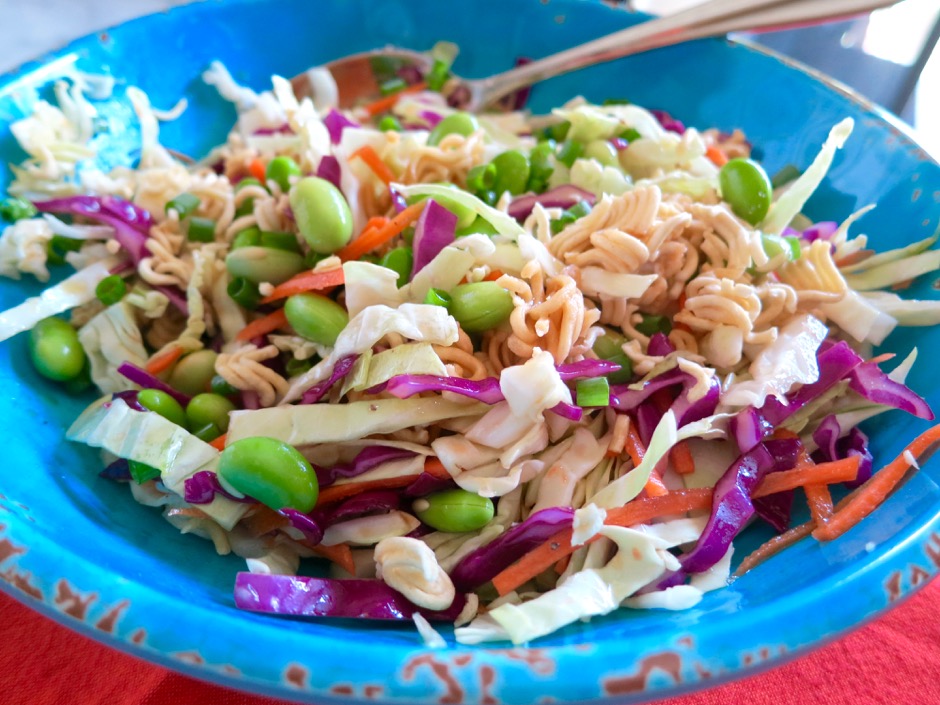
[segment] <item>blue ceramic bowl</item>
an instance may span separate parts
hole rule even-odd
[[[526,648],[450,646],[434,653],[423,648],[412,626],[286,620],[237,611],[231,590],[240,559],[216,556],[207,542],[179,534],[153,511],[134,503],[126,488],[99,478],[96,452],[65,442],[63,432],[87,400],[69,399],[30,369],[22,336],[0,347],[0,428],[6,429],[0,485],[0,587],[30,606],[102,642],[197,677],[269,695],[325,704],[364,700],[422,703],[641,702],[743,676],[819,645],[872,618],[928,580],[940,564],[940,464],[929,464],[896,492],[877,514],[831,545],[804,541],[683,613],[626,610],[567,628]],[[275,72],[288,77],[315,63],[391,43],[424,50],[443,38],[463,47],[455,70],[471,77],[505,69],[519,56],[539,57],[637,21],[637,17],[590,0],[478,0],[458,5],[438,0],[338,0],[329,3],[300,0],[212,0],[135,21],[83,39],[0,80],[0,160],[22,159],[5,123],[19,116],[32,91],[77,67],[116,76],[119,88],[107,109],[113,132],[100,140],[104,158],[116,164],[133,160],[137,131],[122,95],[127,84],[141,86],[158,107],[169,108],[183,95],[190,101],[184,117],[163,127],[164,144],[198,156],[223,139],[235,115],[199,78],[211,59],[222,59],[237,79],[262,90]],[[940,216],[940,170],[892,119],[842,90],[755,49],[714,39],[650,53],[547,82],[535,89],[530,106],[541,112],[579,93],[594,101],[616,96],[668,111],[692,126],[744,129],[772,172],[789,163],[807,166],[832,125],[847,115],[856,118],[857,129],[807,210],[816,219],[840,219],[867,203],[879,204],[858,226],[879,250],[927,237],[936,230]],[[940,369],[929,361],[940,345],[940,329],[896,332],[883,347],[905,353],[916,344],[926,354],[909,379],[911,384],[940,409]],[[877,460],[890,459],[927,424],[898,413],[886,414],[868,427]],[[0,284],[2,308],[40,291],[34,282]],[[739,544],[739,556],[769,536],[756,525]],[[934,282],[926,276],[910,294],[930,298]]]

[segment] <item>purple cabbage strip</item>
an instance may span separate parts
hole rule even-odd
[[[198,471],[184,481],[184,499],[191,504],[208,504],[214,500],[216,493],[234,502],[250,504],[256,504],[257,500],[248,496],[242,497],[236,497],[225,490],[221,485],[215,472],[209,471]]]
[[[277,511],[290,521],[290,526],[300,532],[304,537],[307,542],[313,545],[317,545],[322,541],[324,529],[318,521],[314,518],[297,510],[290,508],[283,508]]]
[[[875,363],[867,362],[859,365],[852,370],[849,376],[849,387],[854,391],[869,401],[899,409],[926,420],[933,420],[935,416],[926,401],[903,384],[895,381],[888,377]]]
[[[569,184],[556,187],[541,194],[527,194],[514,198],[508,208],[508,215],[520,221],[529,216],[537,203],[545,207],[569,208],[583,201],[593,206],[596,200],[593,193]]]
[[[612,385],[611,390],[611,405],[621,411],[631,411],[638,408],[659,390],[678,385],[683,386],[671,407],[676,417],[676,422],[678,427],[704,418],[714,413],[719,397],[719,381],[713,377],[709,382],[709,389],[702,397],[693,402],[689,400],[689,392],[697,382],[695,378],[676,367],[646,382],[641,390],[630,389],[628,385]]]
[[[187,316],[189,312],[188,306],[188,302],[184,293],[176,286],[160,285],[156,285],[151,288],[164,294],[173,305],[182,313]]]
[[[405,399],[422,392],[442,392],[446,391],[468,397],[487,404],[495,404],[504,400],[503,394],[500,388],[498,379],[494,377],[489,377],[479,380],[473,380],[456,377],[446,377],[427,374],[425,375],[398,375],[388,380],[384,390],[397,398]]]
[[[248,410],[256,410],[261,408],[260,399],[258,393],[252,390],[242,390],[240,395],[243,409]]]
[[[420,608],[378,579],[359,579],[339,580],[299,576],[256,574],[241,571],[236,578],[234,597],[236,607],[246,610],[292,616],[331,617],[382,620],[410,620],[417,611],[430,621],[453,622],[464,608],[466,598],[459,593],[450,607],[442,611],[432,611]]]
[[[319,525],[326,527],[336,523],[370,515],[385,514],[391,511],[399,509],[401,505],[401,497],[397,491],[389,490],[373,490],[360,493],[342,502],[332,509],[317,511],[314,515]]]
[[[807,242],[813,242],[818,239],[829,240],[834,235],[838,228],[838,224],[833,221],[819,221],[801,232],[788,226],[780,233],[784,236],[794,236],[799,237]]]
[[[640,405],[634,412],[634,416],[637,428],[637,432],[644,446],[648,447],[655,429],[661,420],[664,414],[659,408],[657,404],[651,401],[647,401]]]
[[[813,455],[813,459],[817,462],[826,462],[839,460],[858,455],[860,459],[856,481],[845,483],[847,488],[855,488],[862,484],[871,477],[873,470],[873,458],[868,446],[868,438],[859,428],[853,427],[846,436],[841,437],[841,428],[835,416],[831,415],[826,417],[813,433],[813,439],[819,448]]]
[[[429,198],[417,221],[412,245],[414,256],[413,267],[411,273],[411,279],[428,264],[446,247],[454,242],[457,222],[457,217],[453,212]]]
[[[260,136],[267,136],[285,134],[295,134],[289,123],[284,123],[277,127],[264,127],[256,129],[253,133],[253,135]]]
[[[451,479],[444,479],[426,472],[422,472],[416,479],[403,490],[404,497],[421,497],[436,492],[456,487],[456,483]]]
[[[584,412],[581,407],[562,401],[549,409],[549,411],[570,421],[577,422],[581,420]]]
[[[336,362],[330,376],[326,379],[319,382],[308,389],[303,393],[300,404],[313,404],[321,401],[338,381],[347,375],[352,368],[359,356],[355,353],[341,358]]]
[[[406,65],[399,68],[396,72],[396,76],[404,80],[409,86],[417,84],[424,80],[424,77],[418,67],[413,65]]]
[[[792,514],[792,507],[794,496],[794,490],[781,492],[757,498],[752,500],[756,514],[780,534],[790,529]]]
[[[341,176],[341,169],[338,161],[333,155],[327,155],[322,158],[319,164],[315,175],[320,178],[330,182],[338,189],[340,188]]]
[[[351,478],[362,474],[384,463],[396,460],[413,457],[415,453],[409,450],[385,446],[377,445],[363,448],[350,463],[341,464],[328,468],[324,468],[314,465],[320,487],[325,487],[334,484],[339,478]]]
[[[628,148],[630,143],[627,139],[616,137],[609,140],[609,142],[618,152]]]
[[[112,399],[121,399],[132,409],[136,411],[145,412],[149,410],[139,403],[137,390],[125,390],[120,392],[116,392],[112,394]]]
[[[649,112],[653,115],[665,130],[677,133],[681,135],[685,132],[686,128],[683,122],[671,116],[668,112],[661,110],[650,110]]]
[[[504,569],[560,531],[571,527],[573,523],[574,510],[567,507],[552,507],[535,512],[522,522],[510,528],[491,542],[475,550],[463,558],[451,572],[451,578],[459,593],[471,591],[489,581]]]
[[[652,356],[664,357],[676,351],[676,348],[665,334],[661,332],[657,332],[652,335],[648,344],[647,353]]]
[[[440,114],[429,110],[424,110],[419,113],[419,117],[426,122],[429,128],[433,129],[443,118]]]
[[[130,473],[128,460],[123,458],[118,458],[99,472],[99,477],[115,481],[129,481],[133,478]]]
[[[54,213],[66,213],[87,218],[112,227],[115,231],[115,238],[131,257],[135,265],[150,254],[147,248],[146,243],[153,220],[150,214],[132,203],[114,196],[98,196],[78,195],[43,201],[33,202],[39,212]]]
[[[761,413],[752,407],[745,407],[730,420],[729,429],[731,435],[736,441],[740,452],[745,453],[749,451],[759,444],[765,436],[769,435],[773,430],[773,426],[765,419]]]
[[[567,381],[584,378],[590,378],[601,377],[618,371],[622,368],[618,364],[607,360],[585,359],[579,361],[557,365],[555,366],[562,381]]]
[[[702,535],[693,549],[679,558],[682,568],[688,573],[700,573],[712,567],[724,556],[735,536],[740,532],[756,512],[750,495],[763,477],[774,465],[774,458],[764,445],[759,445],[735,460],[715,485],[711,514]]]
[[[146,389],[152,389],[161,391],[171,396],[184,407],[192,400],[190,396],[176,390],[147,371],[129,362],[125,361],[117,368],[117,372],[132,382]]]
[[[330,136],[331,143],[335,145],[340,143],[343,130],[348,127],[359,127],[359,125],[346,117],[341,113],[335,109],[331,109],[329,113],[324,117],[323,122]]]
[[[404,196],[398,191],[390,186],[389,191],[392,203],[395,209],[396,213],[400,213],[407,208],[408,204]]]
[[[787,418],[808,403],[822,394],[845,377],[863,361],[846,342],[841,341],[828,347],[821,346],[817,358],[819,377],[816,382],[804,385],[791,395],[787,403],[782,403],[775,397],[768,397],[760,412],[772,426],[777,427]]]

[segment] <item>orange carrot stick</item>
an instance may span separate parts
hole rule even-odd
[[[935,444],[940,442],[940,423],[920,435],[896,458],[881,470],[872,476],[845,507],[835,512],[832,518],[825,526],[817,527],[813,532],[813,536],[820,541],[833,540],[848,531],[866,517],[884,501],[890,493],[900,482],[911,466],[907,456],[912,455],[916,458],[922,455]]]
[[[504,274],[500,269],[494,269],[488,274],[483,278],[483,281],[495,281],[502,277]]]
[[[260,304],[266,304],[284,298],[309,291],[328,291],[344,283],[344,270],[340,267],[331,270],[318,272],[312,271],[303,272],[276,286],[271,294],[261,299]]]
[[[805,485],[804,490],[813,521],[819,526],[825,525],[830,519],[833,513],[833,505],[830,491],[826,484],[813,484]]]
[[[421,91],[426,88],[426,83],[420,82],[391,95],[378,100],[370,104],[365,105],[364,108],[369,115],[374,116],[391,109],[402,95]]]
[[[714,164],[719,167],[723,166],[730,160],[725,152],[725,151],[716,145],[711,145],[706,149],[705,156]]]
[[[249,163],[248,168],[249,174],[263,184],[266,184],[266,164],[259,158],[255,158]]]
[[[320,490],[316,505],[318,507],[336,502],[356,495],[366,491],[376,490],[399,489],[406,487],[419,478],[420,474],[409,474],[402,476],[331,485]]]
[[[311,550],[316,555],[327,559],[344,569],[348,574],[355,575],[355,566],[349,544],[344,543],[338,544],[331,546],[325,546],[321,544],[313,546],[305,543]]]
[[[209,442],[209,445],[216,449],[220,451],[224,450],[225,445],[226,441],[226,433]]]
[[[259,504],[252,509],[250,514],[246,515],[241,522],[248,531],[250,535],[256,538],[287,526],[290,522],[285,516],[274,510]]]
[[[710,508],[712,500],[712,489],[677,490],[662,496],[637,499],[621,507],[609,510],[604,524],[614,526],[630,526],[648,522],[660,516]],[[495,576],[492,581],[499,594],[505,595],[546,570],[578,548],[571,545],[572,529],[564,529]]]
[[[425,459],[424,468],[424,472],[443,480],[451,479],[451,475],[437,457],[430,456]]]
[[[261,318],[254,320],[236,334],[236,340],[244,341],[273,332],[273,331],[287,326],[287,322],[286,315],[283,309],[279,309]]]
[[[695,472],[695,466],[693,457],[686,441],[680,441],[671,449],[670,456],[675,471],[680,474],[691,474]]]
[[[184,351],[182,347],[178,346],[174,346],[159,354],[151,358],[146,365],[146,371],[154,375],[157,375],[167,370],[182,356]]]
[[[852,456],[844,459],[819,464],[802,465],[790,470],[777,472],[766,475],[757,486],[751,496],[755,498],[777,493],[812,484],[828,485],[840,482],[848,482],[856,479],[859,466],[859,456]]]
[[[420,216],[425,204],[422,202],[411,205],[399,213],[386,224],[375,230],[370,231],[366,230],[356,239],[336,253],[343,261],[357,260],[363,255],[389,241],[400,233]]]
[[[872,363],[877,365],[883,362],[889,361],[895,357],[896,357],[896,353],[884,353],[868,360],[867,362]]]
[[[737,576],[742,575],[773,556],[811,534],[816,527],[816,522],[811,520],[770,539],[747,556],[741,563],[733,575]]]
[[[391,184],[396,180],[396,176],[391,170],[382,160],[373,148],[369,145],[365,145],[351,154],[349,159],[358,158],[362,159],[375,175],[387,185]]]

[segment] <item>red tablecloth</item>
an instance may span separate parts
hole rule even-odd
[[[940,702],[940,581],[935,582],[879,620],[814,654],[761,675],[690,696],[663,701],[660,705],[842,705],[932,705]],[[73,633],[0,593],[0,703],[7,705],[278,705],[281,701],[236,693],[152,666]]]

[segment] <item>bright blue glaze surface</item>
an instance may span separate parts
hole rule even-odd
[[[622,611],[537,641],[527,649],[457,647],[426,653],[412,627],[278,619],[236,611],[231,586],[241,560],[215,556],[207,542],[179,534],[154,511],[134,503],[126,488],[98,478],[97,453],[65,442],[63,433],[87,400],[69,399],[30,369],[23,335],[0,346],[0,424],[7,430],[0,485],[0,588],[80,631],[142,657],[230,686],[321,703],[371,699],[398,702],[480,701],[490,696],[507,703],[615,701],[636,703],[753,672],[755,668],[819,644],[875,615],[937,571],[940,513],[937,464],[931,462],[900,489],[874,517],[831,545],[804,542],[682,613]],[[423,49],[444,38],[462,45],[457,73],[478,76],[508,67],[517,56],[542,56],[635,21],[628,13],[586,0],[479,0],[471,10],[481,23],[455,22],[453,4],[418,0],[308,2],[303,0],[212,0],[133,22],[85,39],[0,80],[0,158],[5,162],[22,159],[7,127],[30,88],[64,73],[75,61],[83,70],[110,73],[119,79],[105,155],[113,165],[133,159],[137,132],[121,93],[127,84],[143,87],[157,107],[170,108],[183,94],[190,104],[182,119],[162,126],[163,144],[199,156],[224,138],[235,112],[198,78],[211,59],[221,59],[238,79],[261,91],[275,72],[288,77],[323,60],[389,43]],[[550,81],[534,90],[531,107],[541,112],[580,93],[588,98],[625,97],[648,107],[665,109],[693,127],[743,128],[773,172],[787,163],[807,166],[831,126],[847,115],[856,118],[856,130],[807,212],[814,218],[840,220],[867,203],[879,203],[857,226],[878,250],[933,235],[940,217],[940,170],[883,114],[756,50],[715,40],[659,51]],[[940,332],[923,329],[893,334],[884,347],[905,354],[915,344],[927,354],[908,379],[912,386],[940,407],[940,374],[929,358],[940,342]],[[869,425],[875,457],[884,463],[928,425],[897,412]],[[0,282],[0,303],[4,308],[41,289],[32,282]],[[758,527],[739,545],[739,556],[769,536]],[[927,276],[909,294],[931,297],[933,281]],[[452,679],[451,685],[432,671],[434,665]]]

